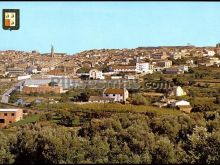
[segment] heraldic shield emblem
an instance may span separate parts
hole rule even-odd
[[[1,12],[3,12],[2,16],[4,17],[2,19],[3,23],[3,29],[6,30],[18,30],[20,25],[20,16],[19,9],[3,9],[3,11]]]

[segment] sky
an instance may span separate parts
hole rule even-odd
[[[156,46],[187,45],[187,43],[197,46],[213,46],[220,41],[220,2],[130,2],[67,2],[6,2],[0,2],[0,10],[5,9],[20,9],[20,29],[12,31],[0,29],[0,50],[18,50],[29,51],[36,50],[42,53],[50,52],[51,44],[54,45],[55,52],[61,53],[74,54],[86,50],[95,49],[134,48],[144,46]],[[0,13],[0,21],[2,25],[2,10]]]

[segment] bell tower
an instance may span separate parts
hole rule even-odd
[[[52,44],[51,46],[51,56],[53,59],[54,55],[54,48]]]

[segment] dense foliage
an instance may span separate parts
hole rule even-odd
[[[220,163],[220,118],[218,112],[202,112],[193,113],[189,115],[185,114],[172,115],[166,114],[161,115],[154,113],[120,113],[100,112],[92,113],[68,111],[62,110],[52,114],[47,113],[44,117],[42,116],[40,122],[24,125],[19,127],[15,134],[9,134],[6,139],[6,133],[0,132],[0,145],[1,149],[0,154],[0,163],[52,163],[148,163],[212,163]],[[59,122],[53,122],[53,115],[59,115]]]

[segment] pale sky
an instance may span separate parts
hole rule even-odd
[[[213,46],[220,41],[220,2],[66,2],[20,2],[0,2],[0,9],[16,8],[20,9],[20,29],[16,31],[5,31],[1,26],[0,33],[0,50],[8,50],[8,49],[29,51],[36,50],[42,53],[49,52],[51,44],[53,44],[56,52],[61,52],[71,54],[79,52],[84,50],[108,48],[135,48],[141,46],[185,45],[190,43],[196,46]],[[1,11],[0,20],[2,25],[2,13]]]

